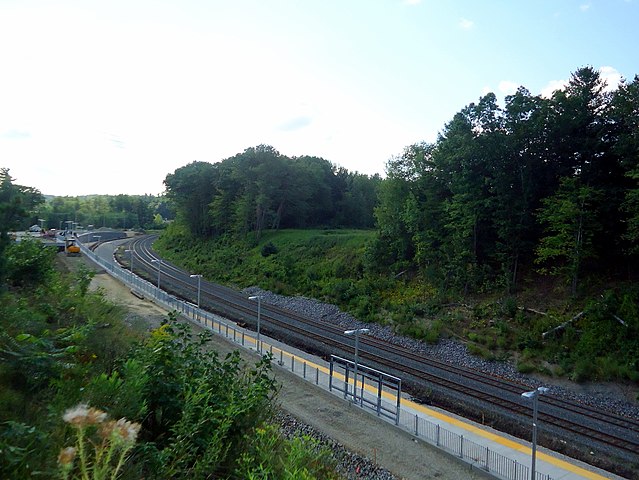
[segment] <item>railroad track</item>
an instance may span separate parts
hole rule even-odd
[[[531,405],[520,397],[522,392],[531,388],[507,379],[492,376],[467,368],[446,363],[422,356],[402,347],[371,336],[360,336],[360,356],[369,364],[405,378],[409,375],[416,384],[425,385],[461,397],[470,398],[476,403],[498,409],[529,425]],[[544,427],[565,434],[568,438],[579,437],[588,448],[612,448],[628,461],[639,464],[639,421],[569,400],[550,395],[540,397],[539,420]],[[331,353],[352,354],[352,344],[345,336],[342,328],[271,305],[262,303],[261,328],[273,336],[296,340],[297,344],[311,343],[326,356]],[[254,325],[256,316],[256,303],[232,289],[201,280],[200,299],[202,306],[235,320]],[[197,293],[197,279],[191,278],[188,273],[166,261],[160,263],[160,285],[188,301],[193,301]],[[134,253],[134,268],[136,272],[144,272],[150,279],[157,278],[159,257],[152,250],[153,235],[134,239],[129,247]]]

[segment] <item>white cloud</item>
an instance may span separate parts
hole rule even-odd
[[[568,80],[553,80],[549,81],[547,85],[541,89],[540,93],[542,97],[547,98],[551,98],[555,91],[564,89],[567,84],[568,84]]]
[[[458,24],[458,25],[461,29],[468,30],[474,27],[474,22],[470,20],[463,18],[461,18]]]
[[[601,79],[606,82],[606,88],[603,90],[608,92],[616,90],[623,77],[614,67],[608,66],[603,66],[598,69]],[[549,99],[556,90],[562,90],[570,81],[566,79],[560,80],[551,80],[540,92],[542,97]]]
[[[623,77],[614,67],[608,66],[603,66],[599,68],[599,72],[602,79],[606,82],[606,86],[605,91],[613,91],[617,89]]]
[[[512,95],[516,93],[517,89],[520,85],[514,82],[505,80],[503,80],[499,82],[498,87],[499,92],[503,94],[504,95]]]
[[[589,9],[590,11],[591,5],[589,4],[581,4],[580,7],[579,7],[582,12],[587,12]]]

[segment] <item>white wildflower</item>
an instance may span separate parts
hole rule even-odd
[[[66,411],[63,416],[63,420],[68,423],[75,425],[79,425],[84,424],[89,413],[88,404],[78,404],[78,405]]]

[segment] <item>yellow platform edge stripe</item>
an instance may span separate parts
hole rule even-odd
[[[406,399],[402,399],[402,405],[406,405],[410,409],[418,411],[441,421],[473,433],[494,442],[511,449],[530,455],[531,453],[531,448],[458,419],[429,408]],[[580,476],[583,478],[594,480],[608,480],[607,478],[566,461],[538,451],[537,454],[537,459],[545,462]],[[260,341],[263,346],[269,347],[269,351],[276,351],[289,358],[298,358],[293,354],[282,349]],[[312,368],[314,368],[328,375],[330,372],[328,368],[314,363],[306,359],[302,359],[304,363]],[[364,389],[370,393],[376,394],[378,391],[366,383]],[[393,400],[396,398],[387,392],[382,391],[382,396],[388,400]],[[249,342],[257,346],[257,339],[248,335]],[[344,382],[345,377],[341,374],[336,373],[334,374]],[[262,347],[262,351],[267,350]]]

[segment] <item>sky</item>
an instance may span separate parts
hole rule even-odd
[[[432,142],[458,111],[492,91],[501,102],[522,85],[532,93],[547,95],[564,84],[575,71],[587,65],[599,70],[613,90],[623,77],[630,82],[639,71],[639,0],[100,0],[56,1],[0,0],[0,167],[7,168],[17,184],[33,187],[48,195],[127,194],[162,194],[166,175],[193,161],[218,162],[260,144],[271,145],[287,157],[306,155],[322,157],[353,172],[383,175],[387,161],[418,141]]]

